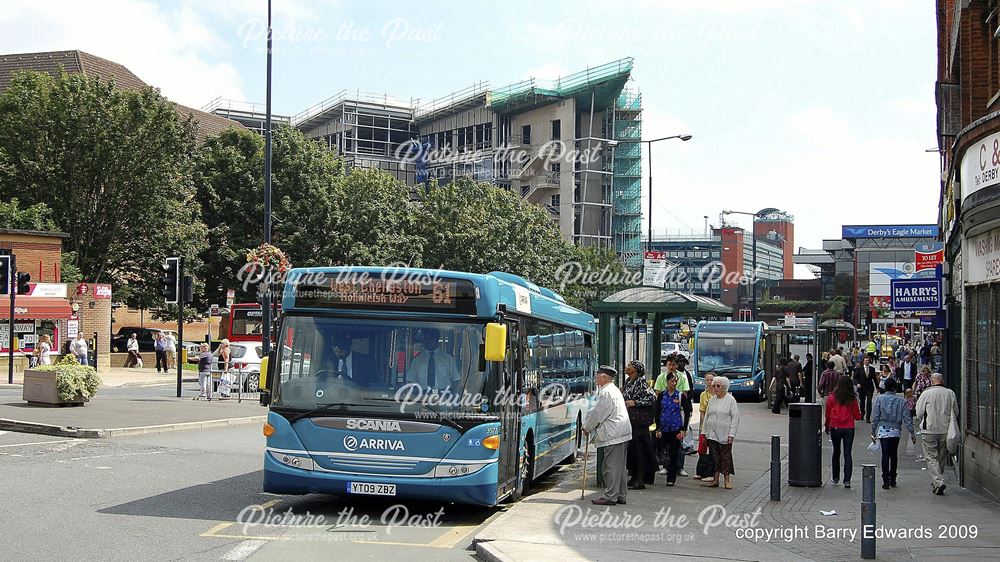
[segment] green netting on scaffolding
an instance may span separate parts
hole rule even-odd
[[[488,105],[495,110],[501,111],[515,109],[520,106],[548,103],[553,99],[577,98],[579,102],[589,104],[593,93],[595,112],[613,104],[617,105],[620,94],[631,72],[633,59],[629,57],[552,80],[544,80],[533,78],[490,91]]]

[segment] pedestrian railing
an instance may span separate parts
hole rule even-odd
[[[212,369],[212,393],[215,398],[223,397],[222,389],[228,389],[227,398],[235,398],[239,403],[244,400],[253,401],[260,401],[260,373],[244,368],[223,370]]]

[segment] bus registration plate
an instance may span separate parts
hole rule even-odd
[[[391,496],[396,496],[396,484],[367,483],[361,482],[348,482],[348,493],[353,494]]]

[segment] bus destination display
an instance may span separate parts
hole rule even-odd
[[[332,276],[324,285],[299,285],[296,291],[296,306],[308,308],[384,308],[398,310],[476,314],[474,286],[471,281],[450,279],[402,280],[384,279],[374,277],[359,279],[339,280]]]

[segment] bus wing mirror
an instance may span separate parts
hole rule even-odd
[[[505,360],[506,354],[507,329],[506,325],[498,323],[490,323],[486,325],[485,352],[485,359],[488,361],[501,362]]]
[[[272,371],[275,360],[275,351],[273,348],[262,360],[261,364],[259,385],[260,395],[260,405],[267,406],[270,402],[270,385],[272,378]]]

